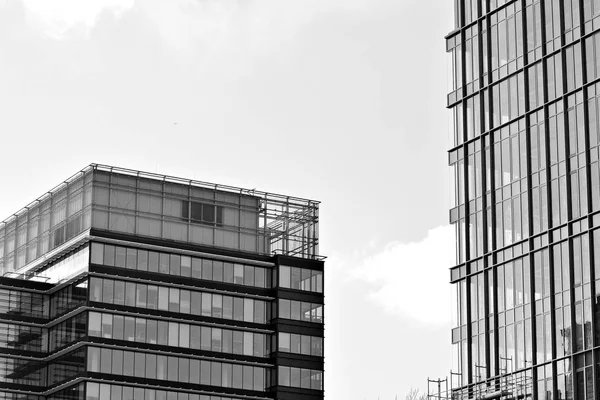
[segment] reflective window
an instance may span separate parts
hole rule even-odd
[[[287,386],[307,389],[322,390],[323,371],[283,366],[278,366],[278,384],[282,386]]]
[[[203,292],[182,290],[178,289],[130,282],[125,282],[125,286],[117,284],[122,281],[110,279],[105,279],[93,277],[90,284],[91,290],[90,301],[118,304],[116,299],[125,296],[125,305],[133,307],[155,309],[157,304],[159,310],[166,310],[174,312],[212,317],[264,324],[270,318],[267,314],[268,309],[266,301],[248,298],[236,297]],[[316,305],[307,304],[298,316],[302,320],[312,320],[317,323],[322,317],[322,308],[316,309]],[[136,302],[136,293],[139,299],[147,299],[150,292],[152,301]],[[125,293],[115,293],[116,290],[125,290]]]
[[[87,347],[88,358],[87,370],[91,372],[100,372],[109,374],[117,370],[123,370],[123,375],[141,378],[150,378],[185,383],[197,383],[214,386],[259,391],[265,391],[266,376],[265,368],[248,365],[242,365],[230,363],[200,360],[184,357],[167,356],[152,354],[136,351],[131,352],[105,348]]]
[[[89,312],[89,335],[91,336],[147,343],[166,345],[170,346],[197,349],[234,354],[247,355],[257,357],[266,357],[269,353],[269,343],[266,334],[210,327],[142,318],[127,317],[105,313]],[[317,347],[322,349],[322,338],[320,344],[314,343]],[[78,336],[83,336],[86,332],[80,332]]]
[[[281,265],[279,268],[279,287],[307,291],[322,293],[323,291],[323,272],[314,270],[300,268]]]
[[[99,243],[92,243],[92,263],[102,265],[161,273],[176,276],[191,277],[195,279],[200,279],[263,288],[271,288],[271,274],[272,268],[268,268],[248,265],[236,264],[228,262],[142,250],[133,248],[128,248]],[[319,279],[315,270],[314,279],[311,290],[311,281],[303,283],[304,290],[309,290],[322,292],[322,272]],[[86,262],[85,266],[87,269],[87,247],[85,257]]]
[[[278,316],[281,318],[304,321],[310,322],[323,323],[323,306],[319,304],[310,303],[291,300],[283,299],[279,299],[279,312]]]
[[[323,356],[323,338],[319,337],[304,335],[281,332],[278,335],[278,351],[299,354],[318,356]]]

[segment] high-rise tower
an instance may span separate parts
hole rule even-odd
[[[323,398],[323,260],[318,254],[318,202],[304,199],[92,164],[0,224],[0,399],[139,400],[171,400],[296,399],[317,400]]]
[[[456,266],[450,271],[454,299],[452,339],[455,363],[452,385],[457,396],[515,392],[538,399],[600,399],[600,175],[599,171],[600,119],[600,0],[455,0],[455,30],[446,37],[451,69],[448,103],[452,124],[452,139],[449,162],[453,172],[455,194],[449,218],[456,229]]]

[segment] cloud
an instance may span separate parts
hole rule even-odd
[[[365,281],[372,287],[370,294],[371,299],[388,312],[410,317],[427,324],[439,324],[448,323],[450,318],[449,294],[450,290],[448,269],[452,266],[454,247],[454,230],[452,226],[441,226],[429,231],[426,237],[421,241],[404,244],[400,243],[389,243],[382,252],[367,257],[361,266],[350,272],[355,278]]]
[[[86,30],[86,34],[93,27],[99,14],[104,10],[109,9],[113,12],[118,15],[130,9],[134,6],[134,0],[54,0],[50,1],[46,0],[23,0],[23,3],[28,12],[28,23],[33,27],[38,29],[45,35],[55,39],[62,39],[70,29],[76,26],[83,26]]]

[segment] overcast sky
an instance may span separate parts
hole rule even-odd
[[[447,92],[444,35],[452,30],[452,2],[445,0],[37,0],[0,0],[0,219],[4,219],[91,162],[95,162],[321,200],[321,253],[326,256],[326,363],[325,386],[327,399],[385,400],[403,396],[411,386],[426,391],[426,378],[448,375],[451,366],[448,269],[453,259],[452,230],[448,227],[447,114],[444,101]]]

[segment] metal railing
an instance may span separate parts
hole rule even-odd
[[[451,384],[449,389],[448,378],[433,380],[428,378],[428,400],[466,400],[470,399],[477,400],[514,400],[531,398],[533,393],[533,380],[531,376],[527,376],[522,372],[517,373],[511,373],[494,377],[478,383],[458,388],[452,388]],[[435,389],[431,390],[432,382]],[[451,373],[453,375],[459,375],[461,374]]]

